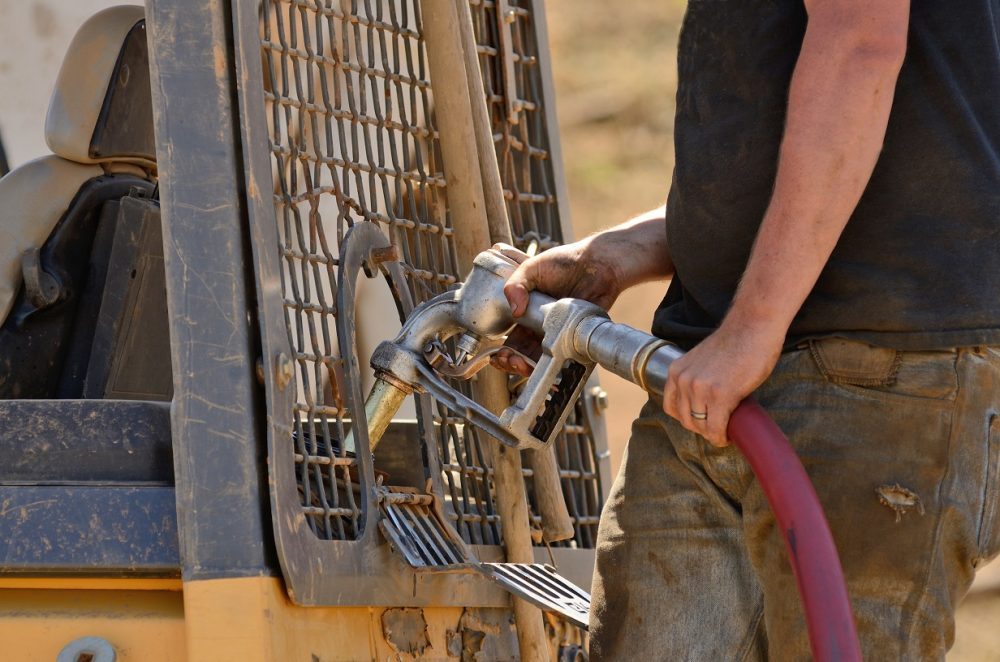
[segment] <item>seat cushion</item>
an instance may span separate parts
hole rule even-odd
[[[100,165],[86,165],[69,161],[56,156],[47,156],[26,163],[0,179],[0,322],[6,319],[21,283],[21,259],[25,250],[41,247],[65,212],[84,183],[104,173]]]

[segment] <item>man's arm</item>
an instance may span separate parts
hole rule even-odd
[[[573,243],[552,248],[522,263],[506,283],[504,290],[515,316],[520,316],[526,308],[530,292],[536,289],[555,297],[570,297],[584,299],[608,309],[625,289],[644,282],[668,278],[673,275],[673,267],[666,241],[664,211],[662,206],[634,218],[627,222]],[[493,364],[500,369],[525,375],[531,374],[531,367],[514,352],[502,351],[493,357]],[[516,329],[507,344],[526,354],[532,354],[539,342],[525,331]]]
[[[895,86],[905,52],[909,17],[909,0],[806,0],[808,25],[790,87],[787,116],[772,199],[764,217],[746,269],[732,305],[719,329],[671,367],[663,405],[666,412],[716,445],[728,444],[726,432],[731,411],[769,376],[779,356],[789,326],[817,280],[867,184],[883,144]],[[707,420],[696,420],[691,412],[707,413]]]
[[[596,233],[574,243],[553,248],[523,263],[507,281],[504,290],[515,315],[519,316],[527,305],[529,292],[538,289],[552,296],[582,298],[608,309],[625,289],[648,281],[669,278],[673,273],[673,265],[666,243],[664,205],[637,216],[624,223]]]

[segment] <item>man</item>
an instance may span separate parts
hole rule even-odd
[[[522,264],[505,288],[516,314],[522,312],[530,289],[589,299],[607,308],[627,286],[672,276],[670,288],[654,319],[654,332],[691,350],[673,366],[663,402],[648,404],[638,420],[601,522],[593,595],[591,659],[649,660],[806,659],[809,654],[806,627],[781,538],[748,464],[727,442],[728,417],[741,398],[754,393],[790,438],[818,490],[840,552],[866,659],[941,659],[954,640],[953,613],[977,566],[997,554],[1000,544],[1000,9],[995,0],[950,3],[937,0],[689,0],[679,43],[675,173],[666,207],[568,246],[553,249]],[[511,353],[495,360],[506,369],[525,372],[528,365]]]

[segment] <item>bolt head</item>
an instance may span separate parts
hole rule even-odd
[[[592,400],[596,414],[600,414],[608,408],[609,404],[609,399],[606,391],[605,391],[599,386],[595,386],[590,389],[589,394]]]

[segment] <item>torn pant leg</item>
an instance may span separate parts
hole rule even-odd
[[[811,343],[808,351],[796,352],[758,393],[758,397],[792,441],[821,498],[842,560],[866,660],[941,660],[954,641],[954,611],[972,581],[975,567],[998,552],[997,518],[1000,388],[1000,354],[995,349],[975,348],[936,352],[901,352],[833,339]],[[771,657],[780,660],[809,659],[808,639],[795,585],[779,534],[759,486],[753,482],[742,500],[746,542],[765,594],[765,620]]]
[[[997,554],[1000,544],[1000,349],[975,348],[938,352],[899,352],[841,340],[825,340],[783,355],[770,380],[755,394],[789,437],[814,483],[829,520],[842,560],[866,660],[941,659],[954,640],[954,609],[972,581],[974,568]],[[661,413],[657,403],[649,403],[634,427],[627,455],[601,520],[591,620],[593,659],[747,659],[804,660],[810,658],[805,622],[783,542],[765,499],[746,462],[735,448],[715,449]],[[755,620],[763,594],[765,632]]]

